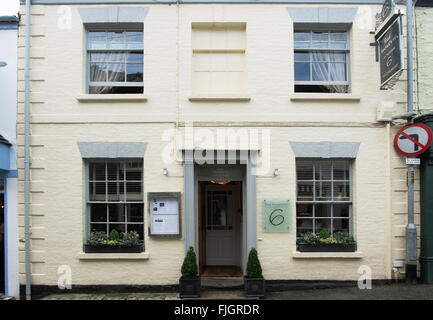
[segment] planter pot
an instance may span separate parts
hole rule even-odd
[[[179,280],[179,294],[180,298],[200,298],[201,280],[199,275],[197,278],[193,279],[182,278],[182,276]]]
[[[248,297],[255,297],[264,298],[265,292],[265,279],[263,278],[252,278],[244,277],[244,284],[245,296]]]
[[[356,243],[346,244],[326,244],[320,243],[318,244],[299,244],[297,245],[298,249],[298,251],[303,252],[355,252],[356,250]]]
[[[84,248],[85,253],[139,253],[143,251],[143,246],[144,245],[140,244],[139,245],[131,246],[121,246],[103,245],[97,246],[85,245]]]

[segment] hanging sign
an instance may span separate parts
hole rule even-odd
[[[401,72],[404,68],[403,43],[402,31],[401,27],[401,23],[400,19],[396,19],[391,25],[377,40],[379,48],[380,75],[381,79],[381,88],[394,77]]]
[[[149,236],[180,236],[180,193],[148,193],[148,202],[150,215],[149,232]]]
[[[379,12],[376,16],[376,38],[380,37],[381,33],[386,30],[389,25],[400,15],[400,11],[397,9],[393,0],[385,0],[382,7],[381,12]]]
[[[262,227],[264,232],[273,232],[290,231],[290,200],[267,200],[263,200],[262,207]]]
[[[407,125],[399,130],[395,136],[394,141],[394,147],[398,153],[404,156],[411,157],[418,155],[426,151],[430,147],[432,140],[433,135],[431,129],[427,126],[423,124],[419,123],[415,123]]]

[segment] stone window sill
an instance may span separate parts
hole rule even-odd
[[[76,96],[76,100],[80,102],[146,102],[147,100],[147,96],[143,94],[84,94]]]
[[[252,99],[249,95],[245,94],[203,94],[201,95],[191,95],[188,99],[192,102],[214,102],[223,101],[244,102],[248,102]]]
[[[363,253],[359,251],[351,252],[305,252],[293,251],[291,256],[295,259],[361,259],[365,256],[364,255]]]
[[[149,258],[149,252],[135,253],[89,253],[79,252],[78,255],[78,259],[81,260],[148,260]]]
[[[361,99],[360,95],[353,94],[335,93],[293,93],[290,97],[291,102],[292,101],[346,101],[359,102]]]

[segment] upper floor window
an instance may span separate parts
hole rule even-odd
[[[295,92],[317,92],[340,93],[349,93],[349,39],[347,31],[294,31],[294,56]]]
[[[88,84],[88,93],[93,94],[115,94],[138,93],[143,93],[144,88],[143,81],[143,32],[138,30],[89,30],[87,33],[87,52],[88,70],[87,74]]]

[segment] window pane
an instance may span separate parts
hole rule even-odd
[[[313,180],[313,162],[311,161],[306,161],[302,160],[304,161],[297,161],[296,165],[297,169],[297,180]]]
[[[337,201],[349,201],[350,199],[350,189],[349,182],[334,182],[334,187],[333,185],[334,191],[334,200]]]
[[[329,33],[327,32],[313,32],[312,35],[312,40],[313,42],[318,41],[322,41],[328,42],[329,40]]]
[[[106,175],[105,168],[105,163],[96,163],[90,166],[90,179],[98,181],[105,181],[106,179],[105,173]]]
[[[109,182],[108,185],[108,201],[123,201],[124,199],[123,195],[124,191],[124,183],[122,182]]]
[[[126,164],[126,180],[130,180],[129,181],[133,180],[138,181],[142,180],[142,163],[140,162],[130,162]]]
[[[328,69],[328,63],[312,63],[312,80],[315,81],[327,81],[329,80]]]
[[[298,61],[305,62],[310,62],[310,54],[307,52],[295,52],[294,57],[296,62],[300,62]]]
[[[126,38],[127,48],[130,49],[143,49],[143,32],[126,32]]]
[[[127,81],[130,82],[143,82],[143,65],[141,64],[127,64]]]
[[[295,63],[295,81],[310,81],[310,64],[308,63]]]
[[[332,169],[331,165],[331,161],[321,161],[315,163],[315,179],[318,180],[331,180],[331,169]]]
[[[330,66],[330,80],[333,81],[346,81],[346,64],[344,63],[331,63]]]
[[[313,217],[313,204],[297,203],[296,208],[297,212],[297,216],[298,218],[309,217]]]
[[[340,231],[349,233],[349,219],[333,219],[333,228],[332,233],[334,233]]]
[[[114,163],[108,163],[107,166],[107,179],[110,180],[118,180],[118,164]]]
[[[348,218],[349,216],[349,204],[345,203],[343,204],[334,204],[333,207],[333,217],[344,217]]]
[[[331,217],[331,204],[316,204],[315,207],[315,217]]]
[[[125,66],[124,64],[120,64],[110,63],[108,64],[107,65],[107,70],[108,74],[106,75],[108,76],[107,78],[109,82],[121,82],[125,81]]]
[[[297,190],[298,194],[297,199],[299,201],[312,201],[313,199],[313,182],[298,182],[297,186]]]
[[[333,41],[347,41],[347,33],[345,32],[331,32],[330,35],[330,40]]]
[[[346,60],[346,54],[344,53],[330,53],[330,60],[333,62],[345,62]]]
[[[297,49],[306,49],[310,48],[310,42],[295,42],[294,44],[294,48]]]
[[[106,222],[107,220],[107,209],[105,204],[91,204],[90,208],[91,216],[91,222]]]
[[[106,49],[107,46],[106,41],[106,33],[104,32],[95,32],[89,31],[88,34],[88,48],[91,49]]]
[[[297,237],[300,237],[305,233],[309,232],[313,232],[313,220],[311,219],[297,219]]]
[[[127,55],[127,62],[130,62],[143,63],[143,54],[141,53],[130,53],[128,54]]]
[[[127,204],[127,221],[130,222],[142,222],[144,221],[143,212],[143,204]]]
[[[312,44],[312,48],[317,49],[328,49],[328,44],[330,43],[326,42],[313,42]]]
[[[105,201],[106,199],[106,193],[105,195],[106,187],[105,182],[91,182],[89,183],[94,185],[92,186],[91,191],[93,192],[89,193],[89,199],[93,201]]]
[[[327,62],[329,59],[329,54],[325,52],[312,51],[312,60],[315,61],[323,61]]]
[[[311,39],[311,33],[309,32],[295,32],[294,35],[294,41],[305,41],[309,42]]]
[[[333,231],[331,229],[331,219],[315,219],[315,233],[320,233],[321,230],[324,229],[328,230],[329,232]]]
[[[109,224],[109,235],[113,229],[117,231],[119,234],[120,237],[120,234],[125,232],[125,224]]]
[[[90,81],[95,82],[106,82],[107,80],[106,64],[95,63],[91,63],[90,68]]]
[[[100,224],[92,223],[90,226],[90,230],[91,232],[95,232],[102,231],[106,233],[107,229],[107,225],[104,223],[105,224]]]
[[[140,182],[130,182],[126,183],[126,200],[135,201],[143,200],[142,199],[142,183]]]
[[[107,33],[108,47],[108,48],[113,49],[124,49],[125,47],[125,36],[123,31],[111,31]]]
[[[349,180],[349,163],[346,161],[333,161],[333,180]]]
[[[128,232],[133,231],[137,232],[139,235],[140,240],[143,240],[144,238],[144,225],[142,224],[128,224],[127,227]]]
[[[315,200],[318,201],[330,201],[331,199],[331,182],[316,181],[315,185],[316,189],[316,196]]]
[[[109,221],[112,222],[124,222],[125,220],[124,204],[110,204],[109,207]]]
[[[346,42],[331,42],[330,44],[330,48],[332,49],[336,49],[343,50],[347,49],[347,45]]]

